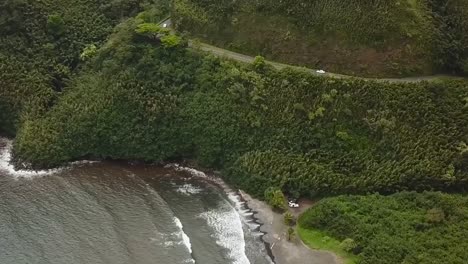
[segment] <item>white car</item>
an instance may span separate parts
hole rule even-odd
[[[316,73],[323,74],[326,72],[323,70],[317,70]]]
[[[292,208],[298,208],[299,206],[299,204],[295,203],[290,201],[288,204],[289,207]]]

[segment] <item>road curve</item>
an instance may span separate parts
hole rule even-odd
[[[270,65],[279,70],[289,68],[310,73],[317,76],[322,76],[334,78],[352,78],[371,81],[398,83],[415,83],[423,81],[439,81],[443,79],[458,80],[467,80],[467,78],[447,75],[440,75],[422,76],[399,78],[367,78],[363,77],[346,75],[335,73],[318,73],[316,69],[310,69],[310,68],[292,65],[276,62],[266,60],[265,62]],[[230,59],[241,62],[248,63],[253,63],[255,58],[251,56],[231,51],[221,48],[197,41],[190,40],[189,43],[189,47],[206,52],[210,53],[217,56]],[[173,29],[173,25],[171,17],[167,17],[158,24]]]
[[[334,78],[353,78],[366,80],[371,81],[383,82],[402,83],[414,83],[424,81],[437,81],[443,79],[464,80],[467,78],[443,75],[421,76],[416,77],[400,78],[368,78],[352,76],[334,73],[319,73],[314,69],[286,64],[270,61],[265,60],[268,64],[279,70],[290,68],[302,71],[304,71],[317,76],[322,76]],[[217,56],[227,58],[246,63],[253,63],[255,58],[251,56],[243,54],[238,53],[210,45],[205,43],[190,41],[189,44],[190,48],[198,49],[202,51],[210,53]]]

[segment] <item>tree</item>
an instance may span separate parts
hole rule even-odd
[[[170,29],[166,28],[162,28],[162,27],[154,23],[142,23],[137,26],[135,32],[140,35],[150,39],[153,41],[160,41],[162,45],[166,48],[170,48],[174,47],[179,46],[182,41],[180,37],[176,35],[171,33]]]
[[[169,33],[169,29],[165,29],[154,23],[141,23],[143,24],[139,24],[135,30],[136,33],[140,35],[148,38],[154,41],[160,40],[161,34],[165,34]]]
[[[47,28],[50,33],[54,36],[57,37],[63,34],[65,30],[65,23],[63,19],[60,15],[55,14],[53,15],[49,15],[48,17],[47,24]]]
[[[82,53],[80,55],[80,59],[84,61],[88,59],[93,57],[96,54],[97,50],[97,46],[95,44],[91,44],[89,45],[88,45],[84,48]]]
[[[181,41],[181,38],[178,36],[171,34],[169,35],[168,35],[161,37],[161,42],[164,47],[169,48],[175,47],[180,45]]]

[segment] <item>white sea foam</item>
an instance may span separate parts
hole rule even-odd
[[[248,226],[250,230],[255,230],[259,225],[255,223],[251,223],[254,219],[253,217],[254,213],[248,208],[246,206],[245,202],[241,200],[240,196],[236,193],[232,191],[228,191],[227,194],[228,198],[232,204],[233,204],[235,209],[241,217],[242,222]]]
[[[169,164],[164,167],[170,168],[174,168],[177,171],[185,171],[196,177],[200,177],[205,178],[208,176],[203,172],[189,167],[185,167],[178,164]]]
[[[202,189],[198,187],[192,185],[192,184],[187,183],[177,187],[176,191],[183,194],[190,195],[197,194],[203,191],[202,190]]]
[[[207,220],[208,224],[215,229],[215,236],[217,244],[225,248],[229,251],[229,256],[233,262],[233,264],[249,264],[250,262],[246,255],[246,244],[244,234],[244,226],[255,236],[262,236],[264,233],[257,231],[260,225],[254,222],[253,213],[246,205],[246,204],[237,193],[232,190],[222,179],[210,176],[201,171],[192,168],[181,166],[178,164],[170,164],[166,166],[174,169],[177,171],[184,171],[190,173],[192,176],[202,178],[209,178],[224,190],[228,197],[229,203],[222,207],[215,210],[203,213],[199,216]]]
[[[250,262],[247,257],[245,251],[245,246],[244,233],[240,216],[232,207],[227,208],[227,206],[218,209],[203,213],[200,216],[205,219],[208,223],[215,231],[216,243],[229,251],[229,256],[233,262],[233,264],[249,264]]]
[[[92,164],[99,163],[99,161],[85,160],[81,160],[79,161],[75,161],[68,164],[75,166],[83,165]]]
[[[192,253],[192,248],[191,244],[190,239],[186,233],[184,231],[183,226],[179,218],[175,217],[174,218],[174,222],[176,225],[180,230],[178,233],[178,234],[182,239],[183,244],[184,244],[190,253],[191,255]],[[192,263],[196,263],[195,262],[192,258]]]
[[[12,141],[4,139],[0,139],[0,143],[4,143],[5,145],[0,152],[0,170],[5,172],[12,176],[19,178],[29,178],[37,176],[43,176],[53,174],[61,171],[61,169],[43,170],[38,171],[26,170],[15,170],[14,166],[11,163],[11,159]]]
[[[30,178],[43,176],[50,175],[60,172],[72,166],[76,166],[93,163],[97,161],[90,161],[86,160],[73,162],[69,164],[69,166],[56,169],[44,170],[16,170],[11,163],[12,141],[6,139],[0,138],[0,145],[4,143],[4,147],[0,149],[0,170],[5,172],[10,175],[16,178]]]

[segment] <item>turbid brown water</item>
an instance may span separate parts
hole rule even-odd
[[[8,163],[8,141],[0,139],[0,264],[82,264],[115,264],[150,263],[163,264],[186,263],[219,264],[271,263],[256,226],[234,193],[228,193],[203,178],[204,173],[180,169],[112,162],[80,163],[59,170],[38,172],[14,171]]]

